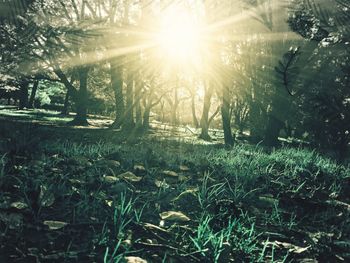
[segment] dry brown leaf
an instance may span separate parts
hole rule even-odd
[[[44,221],[43,224],[48,226],[50,230],[55,230],[60,229],[66,226],[67,224],[68,226],[68,223],[60,221],[48,220],[46,221]]]

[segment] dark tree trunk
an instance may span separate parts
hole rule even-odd
[[[259,105],[259,102],[252,98],[250,101],[249,106],[249,120],[250,126],[249,131],[250,129],[250,136],[253,144],[254,143],[258,143],[262,141],[264,137],[265,126],[267,122],[266,113],[264,114],[262,110]]]
[[[21,110],[28,106],[28,98],[29,94],[28,89],[29,83],[27,81],[23,81],[21,84],[20,88],[19,99],[19,109],[21,109]]]
[[[284,125],[283,121],[282,121],[277,118],[271,113],[269,115],[267,126],[265,133],[264,140],[264,144],[268,146],[277,146],[279,142],[278,141],[278,137],[281,130],[284,126]]]
[[[273,95],[272,93],[271,109],[268,115],[268,119],[266,128],[264,136],[264,144],[268,146],[278,146],[279,144],[278,138],[280,131],[284,128],[285,124],[285,120],[286,120],[291,107],[291,102],[290,97],[284,90],[278,89],[276,86]]]
[[[223,88],[222,101],[221,112],[222,118],[222,122],[224,134],[224,139],[225,145],[229,146],[233,146],[234,142],[234,139],[232,135],[231,126],[230,104],[230,99],[229,101],[230,96],[229,92],[228,87],[224,86]]]
[[[143,128],[146,132],[149,129],[150,125],[149,126],[150,113],[151,107],[145,107],[143,115]]]
[[[33,85],[31,93],[28,104],[28,108],[34,108],[34,103],[37,90],[37,89],[39,85],[39,81],[37,79],[33,84]]]
[[[199,136],[200,139],[207,140],[211,140],[211,136],[210,138],[208,131],[209,129],[209,112],[211,104],[211,99],[213,92],[212,90],[208,85],[205,89],[204,100],[203,105],[203,109],[201,119],[200,121],[201,133]]]
[[[69,113],[69,109],[68,111],[69,105],[69,91],[68,89],[65,95],[64,105],[62,110],[61,113],[63,115],[68,115]]]
[[[87,87],[88,71],[90,70],[86,67],[83,67],[78,71],[80,84],[77,96],[75,103],[76,103],[76,115],[74,119],[71,123],[71,124],[84,126],[88,125],[87,116],[87,104],[88,100]]]
[[[123,70],[122,65],[121,67],[119,63],[121,62],[116,59],[112,59],[110,62],[110,69],[111,85],[114,92],[115,99],[115,103],[116,117],[114,122],[112,125],[113,128],[119,128],[122,126],[123,122],[125,108],[124,104],[123,87]]]
[[[123,124],[123,129],[126,130],[130,130],[134,128],[135,126],[133,110],[134,108],[133,102],[134,104],[134,83],[132,74],[132,70],[131,72],[129,71],[127,75],[128,75],[127,78],[126,97],[126,106],[124,119]]]
[[[135,86],[135,94],[134,98],[136,102],[135,107],[135,115],[136,127],[137,129],[142,127],[142,118],[141,101],[141,91],[142,85],[141,87],[140,79],[136,81]]]

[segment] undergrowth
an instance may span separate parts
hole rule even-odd
[[[37,145],[35,153],[28,159],[25,155],[27,149],[19,143],[12,150],[2,154],[0,160],[1,198],[13,206],[14,201],[22,203],[25,216],[22,220],[28,225],[16,230],[0,226],[7,233],[0,238],[2,242],[7,241],[6,236],[22,240],[21,251],[34,244],[27,240],[24,232],[35,227],[45,233],[42,223],[48,220],[64,221],[68,224],[61,233],[57,231],[50,244],[42,244],[37,248],[39,252],[64,249],[64,262],[77,262],[94,258],[104,262],[123,262],[126,256],[137,255],[155,262],[282,262],[294,262],[302,256],[318,259],[326,253],[315,244],[308,246],[300,242],[292,245],[288,238],[303,230],[311,231],[316,227],[321,235],[326,232],[326,226],[334,222],[348,222],[349,218],[345,213],[339,215],[341,204],[331,207],[324,205],[339,200],[348,201],[344,184],[350,173],[350,168],[306,149],[283,148],[268,152],[257,146],[238,144],[229,150],[215,145],[200,145],[152,139],[140,139],[132,144],[101,141],[94,143],[85,143],[59,139],[48,140]],[[163,223],[158,214],[168,210],[179,210],[187,214],[191,220],[186,223]],[[135,170],[135,165],[142,165],[145,169],[140,175],[142,179],[141,183],[124,180],[108,182],[120,174]],[[171,183],[161,176],[164,170],[178,172],[185,177],[181,182]],[[346,226],[333,223],[342,236],[349,236]],[[308,210],[312,205],[319,206],[312,216]],[[68,239],[60,245],[51,245],[64,237]],[[178,167],[187,167],[183,172]],[[304,227],[314,220],[309,228]],[[81,249],[84,255],[78,254]]]

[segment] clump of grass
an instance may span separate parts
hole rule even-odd
[[[225,228],[215,229],[215,218],[210,215],[204,215],[201,219],[195,231],[195,235],[190,237],[195,252],[201,255],[204,262],[228,262],[229,259],[233,259],[238,262],[256,262],[260,249],[257,240],[258,235],[256,233],[254,223],[248,223],[244,217],[236,218],[230,218]]]
[[[58,141],[46,143],[42,147],[45,152],[52,153],[61,154],[61,155],[69,158],[79,156],[83,156],[89,158],[98,158],[113,152],[119,151],[121,147],[112,143],[101,141],[95,143],[91,143],[87,144],[87,143],[74,142],[66,140],[64,141],[56,140]]]

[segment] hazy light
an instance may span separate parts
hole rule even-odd
[[[199,58],[200,40],[200,28],[195,18],[185,10],[178,8],[172,8],[163,12],[160,24],[160,31],[156,35],[156,41],[159,47],[159,52],[161,56],[173,62],[182,63],[193,63]]]

